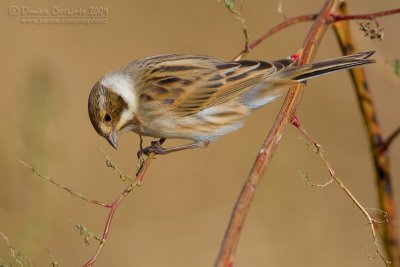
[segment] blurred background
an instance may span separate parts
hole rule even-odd
[[[241,24],[216,0],[198,1],[176,0],[154,2],[143,0],[121,2],[97,1],[1,1],[0,29],[3,34],[0,53],[2,60],[0,76],[2,83],[0,102],[1,125],[0,130],[0,163],[1,175],[0,198],[0,231],[6,234],[14,246],[28,256],[35,266],[49,266],[51,260],[46,248],[48,247],[61,266],[82,266],[95,250],[96,241],[87,246],[73,224],[80,223],[101,236],[108,211],[73,197],[35,176],[10,156],[16,156],[37,167],[41,172],[86,195],[104,201],[112,201],[126,185],[107,167],[99,148],[100,143],[115,162],[127,173],[134,175],[139,138],[133,132],[120,139],[120,147],[116,152],[96,134],[88,118],[87,99],[93,84],[105,73],[138,58],[161,53],[187,53],[211,55],[223,59],[232,59],[244,46]],[[242,129],[212,143],[207,149],[186,151],[156,158],[146,175],[143,186],[132,192],[117,211],[109,239],[95,266],[212,266],[216,256],[235,201],[258,151],[282,104],[281,99],[253,114]],[[289,127],[257,192],[242,234],[237,257],[237,266],[382,266],[381,260],[368,261],[366,254],[375,254],[369,227],[362,215],[335,183],[323,190],[309,187],[298,172],[307,172],[314,183],[324,183],[329,177],[317,156],[299,139],[300,133],[293,127]],[[322,145],[336,172],[365,207],[378,207],[373,169],[365,130],[348,73],[341,72],[310,81],[297,116],[306,128]],[[383,42],[363,37],[356,22],[352,22],[352,32],[359,50],[376,50],[377,63],[366,68],[379,119],[385,136],[399,125],[400,80],[393,70],[394,60],[400,58],[399,15],[378,19],[386,34]],[[311,23],[302,23],[276,34],[247,56],[252,59],[279,59],[295,53],[301,46]],[[284,19],[277,11],[279,1],[246,0],[242,13],[246,17],[251,40]],[[105,10],[94,24],[28,23],[23,13],[29,9],[36,10],[91,9]],[[398,0],[348,0],[350,13],[363,13],[398,8]],[[285,0],[283,4],[284,15],[289,16],[318,12],[324,1],[320,0],[299,1]],[[389,150],[394,187],[399,212],[400,141],[396,140]],[[340,51],[331,28],[322,42],[317,59],[340,56]],[[8,258],[4,242],[0,241],[0,258]],[[167,140],[167,147],[183,142]]]

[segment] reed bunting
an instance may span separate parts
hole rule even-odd
[[[172,138],[193,140],[193,143],[177,147],[163,148],[159,142],[154,142],[143,152],[148,153],[164,154],[185,149],[203,147],[219,137],[242,127],[245,119],[252,111],[273,101],[284,93],[290,84],[302,82],[315,77],[337,71],[375,62],[371,57],[374,51],[369,51],[301,66],[296,66],[291,58],[273,61],[261,61],[245,60],[229,62],[206,56],[175,54],[153,56],[133,61],[126,66],[109,72],[96,82],[89,95],[88,106],[90,120],[97,133],[106,139],[117,150],[119,135],[131,131],[140,135],[168,139]]]

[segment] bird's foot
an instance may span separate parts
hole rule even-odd
[[[155,155],[166,154],[168,153],[168,150],[162,147],[160,141],[152,141],[150,146],[143,148],[140,149],[137,153],[138,158],[140,158],[143,154],[147,156],[148,156],[152,153],[157,154]]]

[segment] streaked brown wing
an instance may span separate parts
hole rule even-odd
[[[206,108],[214,106],[225,102],[244,93],[253,86],[264,81],[271,75],[289,65],[291,61],[287,60],[272,62],[246,60],[234,62],[226,62],[207,57],[184,55],[175,55],[175,57],[168,55],[168,58],[162,58],[150,64],[152,57],[146,67],[146,71],[142,73],[141,79],[143,83],[141,87],[140,98],[141,103],[157,101],[162,104],[167,105],[169,109],[173,109],[177,115],[184,116],[195,113]]]

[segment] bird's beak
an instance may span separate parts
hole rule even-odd
[[[116,130],[114,128],[106,138],[109,143],[115,148],[113,149],[117,149],[118,147],[118,134]]]

